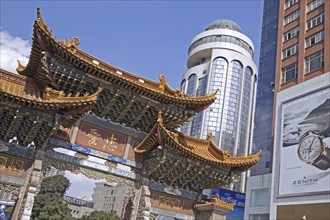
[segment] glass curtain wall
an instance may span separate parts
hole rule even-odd
[[[187,86],[187,93],[186,91],[187,96],[194,96],[196,95],[195,90],[196,92],[197,75],[195,74],[193,74],[189,76]],[[190,123],[185,123],[181,128],[181,132],[184,133],[188,133],[189,131],[189,127]],[[185,87],[185,81],[183,81],[181,87]]]
[[[222,138],[221,136],[221,141],[220,145],[223,149],[228,151],[232,155],[234,155],[238,152],[234,152],[235,148],[232,147],[235,146],[235,141],[237,133],[239,114],[240,101],[241,87],[241,82],[243,74],[243,68],[241,63],[237,61],[232,61],[227,75],[227,80],[225,93],[224,98],[224,104],[223,109],[224,107],[223,122],[221,132]]]
[[[218,145],[220,138],[220,134],[222,122],[222,113],[223,109],[222,109],[224,98],[224,94],[227,74],[228,64],[227,60],[223,58],[219,57],[214,59],[212,64],[209,83],[209,93],[213,93],[218,89],[220,89],[217,94],[217,98],[213,104],[206,110],[205,115],[205,121],[204,128],[208,129],[203,129],[203,133],[202,138],[207,137],[207,133],[211,131],[214,140]]]

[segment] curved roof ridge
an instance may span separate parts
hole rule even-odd
[[[231,211],[233,211],[235,206],[235,203],[228,203],[220,199],[220,196],[217,194],[207,201],[202,201],[202,202],[195,205],[196,210],[197,209],[202,207],[206,207],[208,206],[222,208]]]
[[[34,27],[34,39],[31,52],[30,60],[26,68],[19,64],[18,71],[19,73],[25,75],[33,75],[41,60],[41,50],[53,50],[69,62],[73,62],[73,65],[78,68],[83,68],[88,73],[106,81],[117,83],[124,87],[128,87],[137,91],[137,92],[157,100],[170,104],[179,104],[198,112],[203,110],[213,103],[216,98],[215,93],[208,95],[193,97],[189,97],[185,94],[177,89],[173,90],[162,76],[160,79],[160,83],[128,72],[118,68],[98,59],[76,47],[81,42],[77,37],[73,37],[71,41],[68,39],[58,42],[55,36],[52,35],[52,31],[48,29],[47,24],[43,21],[39,7],[37,10],[37,18]],[[44,35],[45,43],[42,39]]]
[[[161,142],[165,141],[172,140],[166,144],[179,154],[186,155],[188,154],[190,158],[194,158],[204,163],[208,163],[213,165],[228,166],[237,168],[244,171],[250,167],[258,162],[259,158],[260,152],[254,155],[244,156],[237,157],[237,156],[232,157],[226,152],[218,148],[211,139],[210,134],[209,134],[207,139],[201,139],[194,137],[189,136],[177,131],[172,131],[167,129],[162,122],[162,114],[163,113],[159,112],[158,119],[153,128],[144,140],[136,148],[136,152],[146,152],[150,151],[155,148],[159,144],[164,144]],[[194,142],[197,144],[190,144]]]
[[[45,91],[41,91],[41,89],[30,85],[32,80],[28,84],[27,82],[28,78],[27,77],[16,74],[0,69],[0,78],[2,78],[0,82],[0,94],[6,96],[13,98],[17,98],[22,101],[28,104],[34,101],[37,106],[45,104],[49,106],[53,104],[57,104],[62,105],[60,107],[70,107],[70,103],[74,106],[80,105],[89,105],[96,102],[98,95],[103,91],[100,87],[94,94],[86,94],[83,96],[79,96],[73,97],[65,96],[59,91],[53,90],[48,87]]]

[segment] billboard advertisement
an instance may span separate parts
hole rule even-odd
[[[226,217],[227,220],[243,220],[244,218],[244,213],[245,201],[246,195],[242,193],[237,192],[223,189],[213,189],[212,191],[212,195],[214,195],[218,194],[220,197],[220,199],[228,203],[235,203],[235,206],[233,211],[228,212],[227,216]]]
[[[295,219],[308,220],[329,220],[330,218],[330,203],[318,203],[317,204],[313,204],[291,205],[282,205],[277,207],[277,212],[276,219],[281,220]]]
[[[279,196],[284,195],[292,195],[306,193],[318,193],[330,191],[330,147],[330,88],[326,88],[285,103],[282,106],[282,140],[280,150]]]

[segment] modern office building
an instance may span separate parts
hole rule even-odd
[[[192,121],[186,124],[181,127],[181,132],[200,138],[206,138],[211,131],[213,140],[216,144],[233,155],[247,155],[249,151],[248,146],[251,146],[251,131],[253,119],[254,103],[257,75],[257,69],[253,59],[254,47],[252,42],[247,36],[243,34],[242,30],[235,22],[228,20],[216,20],[207,26],[205,30],[193,38],[188,51],[187,72],[182,76],[181,89],[189,96],[201,96],[207,93],[210,94],[217,91],[217,98],[213,104],[206,110],[197,114]],[[235,191],[243,191],[245,182],[245,174],[242,174],[240,182],[231,187]]]
[[[289,0],[280,2],[276,69],[275,94],[274,147],[270,207],[270,219],[330,219],[330,204],[329,200],[330,182],[330,60],[330,0]]]
[[[279,0],[264,0],[262,29],[259,64],[258,79],[255,114],[257,116],[254,121],[253,140],[252,151],[257,152],[261,149],[260,161],[250,170],[249,177],[247,178],[246,197],[244,219],[258,220],[261,219],[269,219],[270,207],[271,181],[271,168],[272,160],[273,138],[273,119],[274,97],[277,46],[277,42],[279,7]]]
[[[105,212],[115,211],[119,216],[123,217],[125,213],[125,207],[128,201],[127,198],[126,194],[128,193],[128,187],[122,185],[112,184],[105,182],[97,182],[99,183],[95,183],[94,193],[92,197],[93,199],[94,204],[93,208],[96,210],[107,211]]]

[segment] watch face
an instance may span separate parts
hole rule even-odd
[[[322,148],[322,140],[316,135],[309,135],[307,136],[301,140],[298,149],[298,154],[301,160],[302,160],[309,163],[313,162],[321,153],[323,149]]]

